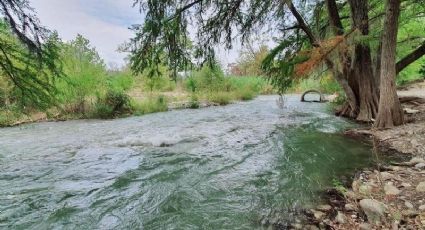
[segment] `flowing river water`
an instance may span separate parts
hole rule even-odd
[[[291,219],[298,208],[317,202],[319,190],[331,185],[333,179],[368,165],[372,158],[371,147],[344,137],[339,132],[354,125],[329,113],[326,104],[312,103],[301,103],[298,96],[288,96],[283,109],[276,104],[277,96],[262,96],[250,102],[243,102],[221,107],[213,107],[195,110],[180,110],[114,120],[87,120],[31,124],[18,127],[0,129],[0,228],[15,229],[252,229],[267,228],[269,223],[282,223]]]

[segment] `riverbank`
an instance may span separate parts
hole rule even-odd
[[[306,211],[307,220],[310,224],[306,228],[298,223],[292,227],[296,229],[365,229],[425,229],[425,88],[425,82],[416,82],[415,84],[404,88],[398,92],[404,108],[407,123],[405,125],[384,130],[372,130],[368,128],[350,130],[344,133],[350,137],[370,140],[374,146],[376,154],[377,167],[357,172],[351,185],[345,187],[341,186],[326,191],[325,196],[327,204]],[[385,164],[379,160],[380,153],[399,159]]]

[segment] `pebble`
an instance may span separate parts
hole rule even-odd
[[[424,211],[425,209],[425,205],[421,205],[420,207],[419,205],[419,210]]]
[[[425,160],[423,158],[417,157],[412,158],[409,162],[411,165],[415,165],[419,163],[425,163]]]
[[[418,192],[425,192],[425,182],[421,182],[417,185],[416,190]]]
[[[414,208],[413,204],[408,201],[405,201],[406,208],[407,206],[409,209],[413,209]]]

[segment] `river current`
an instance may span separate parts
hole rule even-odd
[[[298,208],[318,202],[319,192],[341,176],[368,165],[372,159],[371,147],[340,135],[341,131],[355,125],[332,115],[325,104],[299,102],[299,96],[287,96],[283,108],[277,105],[278,96],[261,96],[252,101],[237,103],[222,107],[212,107],[194,110],[179,110],[114,120],[86,120],[30,124],[17,127],[0,129],[0,228],[13,229],[251,229],[268,228],[272,224],[289,222]]]

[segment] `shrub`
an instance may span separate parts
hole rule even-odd
[[[112,118],[122,114],[129,113],[131,110],[130,99],[128,95],[122,92],[118,91],[109,90],[106,95],[105,98],[102,98],[98,99],[97,103],[95,106],[95,117],[98,117],[103,119]]]
[[[194,109],[196,109],[200,107],[200,104],[197,96],[193,94],[190,99],[189,104],[189,108]]]

